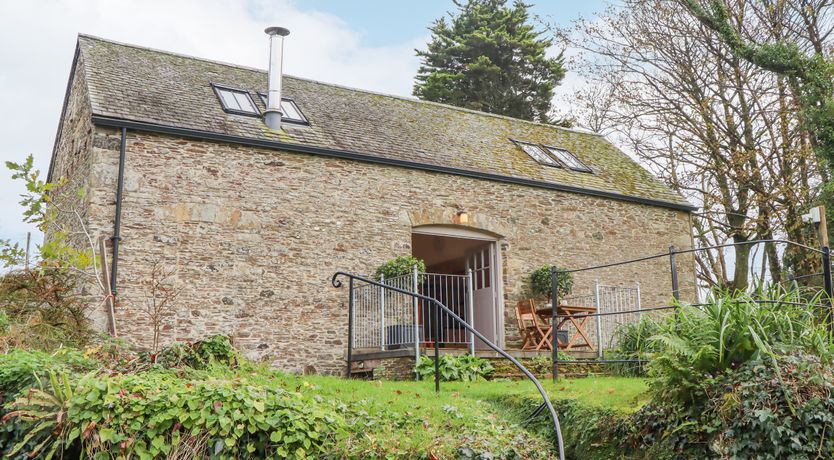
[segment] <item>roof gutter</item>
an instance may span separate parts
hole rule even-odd
[[[689,212],[697,210],[693,205],[626,195],[618,193],[549,182],[437,165],[381,157],[355,152],[275,141],[256,139],[240,136],[221,134],[188,128],[184,128],[129,120],[98,115],[92,115],[92,121],[95,125],[128,129],[155,133],[189,137],[197,139],[230,143],[242,145],[353,160],[372,163],[390,165],[426,171],[443,173],[488,180],[593,196]]]

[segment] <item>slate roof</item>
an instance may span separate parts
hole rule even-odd
[[[366,156],[405,161],[584,189],[649,200],[677,208],[692,206],[602,137],[595,134],[536,123],[408,98],[391,96],[285,75],[283,96],[293,99],[310,122],[310,127],[283,123],[284,133],[276,133],[267,129],[261,118],[225,113],[212,89],[211,83],[248,90],[260,109],[265,109],[257,93],[266,91],[267,75],[265,71],[119,43],[81,34],[78,39],[79,59],[83,61],[94,117],[107,117],[262,141],[271,141],[358,153]],[[593,174],[545,166],[534,161],[509,139],[546,144],[567,149],[594,170]]]

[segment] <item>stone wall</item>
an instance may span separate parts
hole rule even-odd
[[[49,179],[54,183],[64,184],[52,192],[52,197],[56,206],[52,208],[56,213],[56,222],[45,232],[45,239],[49,240],[56,229],[65,232],[69,243],[86,250],[98,251],[96,236],[109,237],[112,233],[112,225],[108,234],[98,225],[91,225],[91,180],[95,175],[92,170],[96,167],[93,157],[94,129],[91,119],[91,106],[85,78],[84,64],[80,57],[73,71],[55,144]],[[84,278],[77,287],[79,292],[89,297],[90,309],[87,313],[97,328],[106,329],[107,321],[106,312],[101,302],[104,294],[102,287],[92,276]],[[85,271],[89,275],[93,275],[96,267],[90,267]],[[108,213],[112,214],[113,210],[110,203],[105,205]]]
[[[526,280],[530,271],[546,263],[575,267],[666,251],[669,245],[691,247],[689,216],[686,212],[577,194],[375,164],[129,131],[122,222],[122,240],[118,286],[121,300],[116,319],[123,336],[147,346],[151,339],[151,326],[143,310],[144,284],[154,260],[176,270],[177,308],[166,318],[163,341],[190,340],[217,333],[229,334],[253,358],[266,360],[289,371],[343,372],[347,327],[346,289],[333,289],[329,279],[336,270],[368,273],[385,260],[410,252],[412,227],[420,225],[452,224],[456,212],[467,211],[470,228],[499,235],[503,263],[506,345],[518,344],[513,309],[516,301],[526,295]],[[90,182],[93,225],[103,231],[112,230],[119,132],[97,127],[93,148],[94,168]],[[611,283],[642,283],[644,304],[667,302],[670,296],[668,260],[662,259],[632,267],[576,274],[576,290],[589,290],[595,278]],[[695,280],[691,264],[683,262],[680,278]]]

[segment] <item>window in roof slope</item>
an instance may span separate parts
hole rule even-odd
[[[544,145],[544,146],[552,155],[569,168],[576,171],[585,172],[593,172],[590,168],[579,160],[572,153],[565,149],[561,148]]]
[[[251,115],[260,115],[260,112],[255,105],[248,92],[234,89],[217,86],[213,86],[218,96],[225,111],[232,113]]]
[[[282,120],[292,122],[303,124],[307,124],[309,123],[305,116],[301,112],[296,103],[292,99],[286,98],[282,98],[281,104]],[[259,94],[264,105],[267,106],[268,99],[266,94],[260,93]]]
[[[513,141],[522,148],[523,151],[536,161],[541,164],[554,167],[561,167],[561,164],[550,155],[539,145],[518,141]]]

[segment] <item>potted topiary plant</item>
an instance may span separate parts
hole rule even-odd
[[[374,276],[376,280],[380,280],[383,276],[387,279],[389,279],[413,273],[414,267],[417,267],[418,272],[425,273],[426,269],[425,262],[422,260],[410,255],[398,256],[385,262],[377,268]]]
[[[536,296],[545,297],[551,301],[551,265],[544,265],[531,273],[530,278],[530,284],[532,293]],[[572,291],[573,285],[573,279],[572,274],[560,270],[557,275],[557,294],[561,300]]]
[[[533,295],[539,297],[546,297],[548,301],[552,301],[552,288],[551,265],[544,265],[531,273],[530,278],[530,284]],[[558,271],[557,276],[557,294],[560,299],[564,299],[572,291],[573,285],[573,279],[572,274],[562,271]],[[556,330],[556,335],[559,342],[563,343],[567,343],[568,339],[568,330]]]
[[[415,265],[419,273],[426,273],[426,266],[424,261],[413,256],[409,255],[395,257],[378,266],[374,276],[377,281],[383,280],[392,280],[398,277],[413,275]],[[422,327],[418,327],[416,331],[413,324],[403,324],[399,323],[401,318],[395,317],[391,317],[385,328],[386,338],[386,343],[392,343],[394,337],[404,344],[395,344],[390,348],[398,348],[414,342],[414,334],[416,333],[418,337],[422,337]],[[404,288],[401,284],[397,287]],[[418,279],[418,283],[422,281],[422,279]]]

